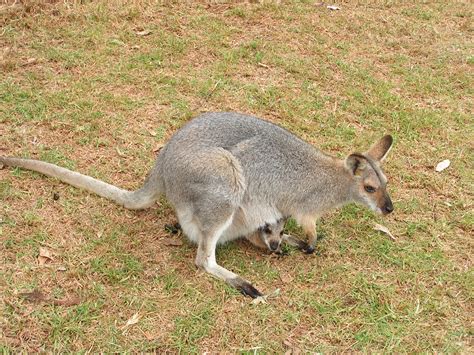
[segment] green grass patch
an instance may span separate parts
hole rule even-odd
[[[0,170],[0,287],[5,290],[0,308],[0,352],[72,352],[293,353],[387,352],[472,353],[472,285],[473,178],[472,71],[473,61],[470,29],[472,10],[467,3],[408,3],[390,2],[368,5],[345,2],[337,12],[309,1],[266,1],[231,4],[136,2],[118,5],[113,2],[32,2],[6,6],[2,29],[4,48],[0,60],[0,134],[0,154],[42,159],[132,189],[141,185],[162,143],[193,117],[206,111],[240,111],[273,121],[330,154],[342,158],[355,151],[363,152],[377,139],[390,132],[396,143],[384,166],[396,211],[386,219],[353,204],[323,216],[316,227],[320,238],[314,256],[287,246],[288,255],[277,259],[240,241],[218,247],[217,262],[252,282],[266,294],[280,288],[280,294],[257,306],[221,281],[196,270],[194,263],[196,245],[184,241],[182,246],[168,245],[164,224],[175,221],[171,205],[163,199],[146,211],[131,211],[38,174],[7,168]],[[79,303],[69,306],[27,301],[18,295],[37,289],[54,299],[77,295]],[[37,259],[40,246],[51,249],[54,260],[40,266]],[[284,231],[304,239],[303,230],[290,218]],[[376,222],[387,226],[395,236],[395,242],[372,228]],[[451,166],[440,174],[434,171],[437,162],[450,158]],[[134,314],[139,316],[136,324],[125,325]]]

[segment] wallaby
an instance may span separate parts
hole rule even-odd
[[[394,210],[386,188],[387,180],[380,166],[392,146],[392,136],[386,135],[363,154],[355,153],[342,160],[326,155],[286,130],[272,123],[252,116],[235,113],[208,113],[195,118],[175,133],[158,154],[156,162],[141,188],[135,191],[128,191],[87,176],[47,163],[35,160],[0,157],[0,163],[36,171],[59,179],[67,183],[96,193],[130,209],[140,209],[148,207],[164,194],[173,207],[184,232],[190,240],[197,244],[196,266],[225,281],[245,294],[254,298],[262,295],[251,283],[217,264],[215,254],[216,245],[251,233],[266,223],[275,223],[283,217],[291,216],[300,224],[308,237],[309,244],[308,251],[312,251],[316,241],[316,221],[324,212],[354,201],[380,213],[387,214]]]
[[[244,237],[255,246],[262,249],[266,249],[275,254],[283,254],[281,247],[283,242],[299,248],[299,249],[307,251],[308,247],[309,247],[307,243],[290,235],[284,233],[284,229],[287,218],[282,218],[273,223],[266,223],[254,232]]]

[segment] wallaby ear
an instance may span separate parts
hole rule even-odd
[[[374,144],[371,147],[365,154],[376,161],[383,162],[387,156],[391,148],[393,143],[393,139],[391,135],[385,135],[384,137]]]
[[[357,175],[363,170],[366,168],[367,162],[365,158],[362,155],[358,154],[351,154],[346,158],[345,163],[346,167],[353,175]]]

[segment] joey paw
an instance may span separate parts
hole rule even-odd
[[[289,252],[286,250],[279,250],[274,253],[274,254],[278,256],[280,259],[280,257],[284,257],[289,255]]]
[[[164,229],[169,233],[174,234],[178,234],[180,232],[181,228],[180,224],[178,223],[174,223],[176,224],[165,224]]]

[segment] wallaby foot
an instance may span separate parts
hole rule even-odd
[[[284,241],[290,245],[298,248],[299,250],[304,251],[309,254],[310,254],[314,251],[314,247],[310,245],[306,242],[290,235],[286,234],[284,234]],[[313,251],[309,252],[308,251],[308,250],[312,250]]]
[[[172,234],[177,234],[182,231],[181,225],[178,223],[174,223],[176,224],[164,224],[166,225],[164,227],[166,231]]]
[[[280,249],[278,250],[273,254],[275,254],[279,257],[284,257],[289,255],[289,252],[285,250]]]
[[[212,265],[209,261],[210,257],[203,262],[198,260],[200,253],[198,248],[198,256],[196,259],[196,264],[199,268],[203,269],[208,273],[224,281],[228,284],[236,289],[244,295],[254,298],[258,297],[262,295],[251,283],[245,280],[236,274],[216,264]]]
[[[258,291],[252,284],[245,280],[239,277],[238,277],[234,279],[227,280],[228,283],[239,291],[244,295],[249,296],[253,298],[255,298],[263,296],[263,294]]]

